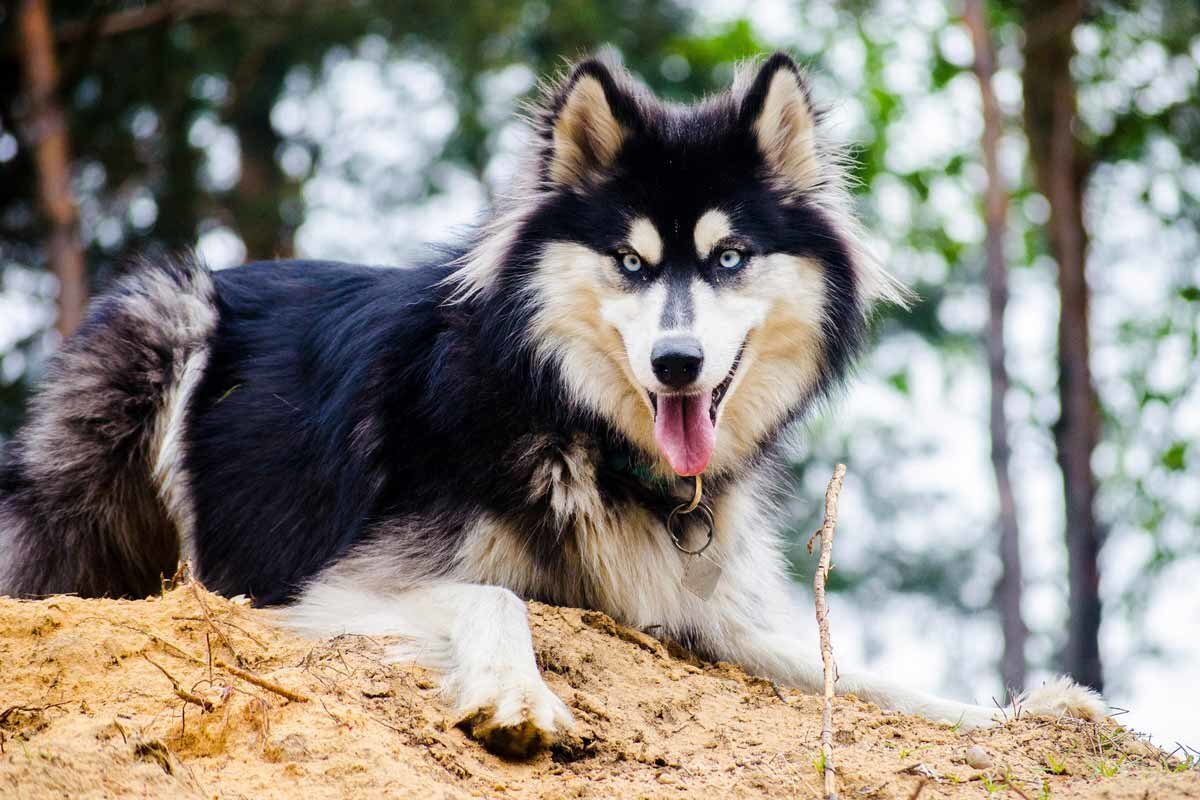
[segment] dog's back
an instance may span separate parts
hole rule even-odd
[[[52,361],[41,390],[31,404],[28,421],[7,448],[0,472],[0,594],[26,596],[68,592],[88,596],[146,596],[186,558],[214,590],[249,594],[266,604],[282,600],[354,542],[385,480],[371,470],[385,433],[376,422],[390,387],[403,384],[436,339],[439,272],[434,268],[396,270],[320,262],[270,262],[214,274],[190,258],[142,263],[93,303],[84,325]],[[404,429],[405,441],[419,442],[419,432]],[[393,426],[403,427],[411,415],[401,414]]]

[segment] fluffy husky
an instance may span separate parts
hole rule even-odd
[[[572,726],[571,714],[538,674],[522,597],[595,609],[781,683],[812,690],[822,681],[814,644],[793,636],[797,615],[771,517],[782,481],[780,436],[847,373],[873,303],[897,298],[897,286],[858,246],[838,166],[797,65],[781,53],[743,72],[728,92],[689,106],[663,103],[613,64],[584,60],[548,90],[532,116],[534,146],[518,187],[453,258],[407,270],[318,262],[261,263],[213,274],[191,259],[142,264],[94,302],[82,330],[62,347],[0,472],[0,593],[136,596],[154,593],[182,557],[213,590],[285,606],[288,622],[308,634],[395,634],[407,643],[391,653],[442,671],[444,693],[471,733],[501,752],[526,753]],[[993,724],[1005,711],[939,699],[883,679],[846,673],[837,688],[886,706],[969,727]],[[1096,717],[1104,712],[1095,694],[1062,679],[1023,699],[1024,711]]]

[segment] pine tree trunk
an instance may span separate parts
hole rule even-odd
[[[1060,417],[1055,429],[1056,448],[1064,486],[1069,577],[1070,628],[1063,667],[1080,682],[1101,690],[1102,674],[1098,638],[1101,615],[1098,557],[1102,536],[1094,512],[1095,484],[1090,461],[1099,437],[1099,411],[1090,371],[1088,292],[1085,269],[1087,239],[1083,221],[1083,190],[1089,166],[1073,130],[1076,119],[1076,90],[1069,70],[1073,52],[1072,33],[1084,12],[1085,0],[1056,0],[1026,4],[1023,86],[1026,128],[1038,186],[1050,204],[1049,236],[1051,251],[1057,263],[1061,313],[1058,326]]]
[[[1023,582],[1018,521],[1009,465],[1010,451],[1005,400],[1009,386],[1004,328],[1008,291],[1004,241],[1008,201],[1007,189],[997,161],[1002,125],[1000,109],[991,82],[995,72],[994,48],[985,16],[984,0],[965,0],[964,19],[971,33],[975,54],[974,67],[980,88],[983,122],[982,150],[987,180],[985,200],[986,242],[985,277],[989,301],[987,348],[990,383],[990,412],[991,458],[998,498],[999,554],[1003,568],[994,597],[1001,619],[1004,646],[999,669],[1005,686],[1015,692],[1024,689],[1026,678],[1025,646],[1028,632],[1021,611]]]
[[[287,67],[284,61],[273,56],[276,43],[271,41],[248,54],[233,80],[233,103],[226,118],[237,133],[241,149],[241,174],[236,189],[228,200],[231,216],[246,247],[247,260],[289,258],[294,255],[294,223],[285,219],[283,208],[289,199],[297,204],[300,199],[297,186],[289,181],[278,163],[276,153],[282,141],[269,119],[278,86],[282,84]]]
[[[46,0],[24,0],[19,7],[18,24],[22,62],[28,105],[28,115],[25,127],[27,142],[32,151],[38,177],[40,202],[47,221],[46,252],[47,262],[59,281],[56,328],[64,337],[75,331],[81,322],[87,298],[86,272],[78,227],[78,212],[70,181],[70,147],[66,119],[57,95],[58,73],[54,35]]]

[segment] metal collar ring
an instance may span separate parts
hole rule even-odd
[[[690,555],[698,555],[704,552],[712,544],[715,530],[715,521],[712,512],[706,504],[700,503],[689,509],[689,504],[685,503],[678,506],[671,511],[666,522],[666,526],[674,547],[681,552]],[[685,531],[676,531],[676,522],[683,516],[692,512],[694,510],[700,512],[707,526],[707,537],[704,543],[699,549],[689,551],[681,542]]]

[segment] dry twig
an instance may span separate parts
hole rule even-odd
[[[1006,789],[1014,792],[1023,800],[1030,800],[1029,796],[1013,781],[1010,779],[1006,779],[1004,785]]]
[[[305,695],[301,694],[247,671],[226,663],[219,659],[214,659],[214,665],[250,683],[288,699],[297,702],[308,702],[309,698]]]
[[[286,688],[248,671],[230,664],[219,658],[212,658],[212,665],[246,681],[295,702],[308,702],[309,698],[305,695]],[[112,623],[119,626],[142,634],[174,654],[197,665],[206,666],[207,661],[189,653],[179,646],[152,632],[132,626],[119,623]]]
[[[189,587],[203,614],[204,618],[208,625],[233,656],[239,666],[245,666],[247,662],[234,647],[232,643],[226,636],[222,630],[218,627],[200,593],[197,580],[193,579],[189,583]]]
[[[267,644],[260,638],[252,633],[244,627],[231,622],[227,617],[220,617],[214,616],[214,619],[219,619],[220,624],[237,630],[251,640],[258,646],[263,649],[268,649]],[[178,621],[206,622],[205,618],[201,616],[177,615],[172,615],[171,620]]]
[[[177,679],[162,666],[143,653],[143,658],[162,673],[171,683],[175,694],[187,703],[191,703],[200,707],[207,712],[213,711],[214,707],[211,702],[193,693],[182,688]]]
[[[30,706],[14,705],[6,708],[0,712],[0,724],[4,724],[8,719],[12,715],[19,712],[41,714],[47,710],[64,706],[76,701],[68,700],[34,707]]]
[[[832,718],[832,705],[837,677],[828,624],[828,610],[825,593],[825,584],[831,567],[832,547],[837,518],[837,504],[846,471],[845,465],[837,464],[826,491],[824,520],[821,529],[809,540],[808,549],[812,553],[813,541],[819,535],[821,540],[820,558],[814,576],[814,593],[824,677],[821,745],[825,800],[836,800],[836,771],[833,765],[832,750],[833,739]]]

